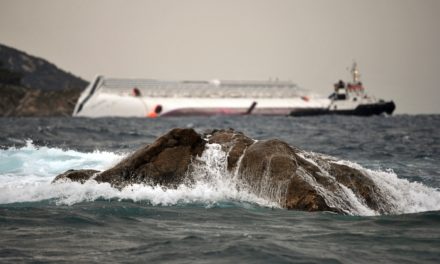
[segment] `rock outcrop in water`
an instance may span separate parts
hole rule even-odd
[[[130,184],[144,183],[154,185],[158,184],[167,187],[173,188],[183,183],[187,180],[188,173],[187,173],[192,161],[196,155],[201,155],[203,151],[205,143],[201,136],[191,129],[182,129],[176,128],[158,139],[150,145],[144,146],[126,158],[114,167],[100,173],[90,170],[70,170],[56,177],[53,182],[65,179],[82,182],[86,179],[94,178],[92,179],[98,182],[107,182],[116,187],[120,188]]]
[[[54,182],[61,180],[69,180],[78,182],[83,183],[92,178],[94,175],[99,173],[99,171],[90,169],[76,170],[71,169],[57,176],[54,180]]]
[[[375,182],[361,171],[339,163],[333,158],[322,155],[309,153],[293,147],[282,141],[275,139],[269,140],[255,141],[241,133],[231,130],[214,130],[201,135],[197,133],[192,129],[181,129],[177,128],[158,138],[155,142],[140,149],[112,168],[102,172],[91,170],[70,170],[56,177],[53,182],[65,180],[84,182],[90,179],[100,182],[106,182],[118,188],[137,183],[153,185],[160,185],[166,188],[175,188],[181,184],[191,184],[194,180],[192,171],[196,165],[197,157],[201,156],[206,148],[206,144],[219,144],[224,152],[228,153],[226,167],[229,174],[234,175],[237,181],[237,188],[244,188],[258,196],[278,202],[283,208],[311,211],[331,211],[343,213],[352,213],[362,207],[380,213],[386,213],[389,209],[383,194]]]

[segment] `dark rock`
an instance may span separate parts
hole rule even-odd
[[[114,167],[99,174],[95,179],[97,182],[108,182],[115,186],[121,187],[128,184],[139,183],[146,183],[154,185],[159,184],[168,187],[174,187],[184,182],[188,177],[187,171],[194,157],[203,153],[205,141],[192,129],[184,129],[176,128],[159,138],[152,144],[141,148]]]
[[[220,145],[223,151],[227,152],[227,170],[238,179],[237,188],[245,188],[258,196],[278,202],[283,208],[311,211],[331,211],[343,213],[349,213],[356,212],[359,203],[364,204],[366,208],[382,213],[389,211],[385,197],[375,182],[361,171],[349,166],[338,164],[333,158],[318,154],[310,154],[277,139],[256,141],[234,130],[213,130],[203,136],[205,140],[192,129],[183,129],[175,128],[149,145],[143,147],[112,168],[101,173],[95,175],[96,171],[69,171],[56,177],[55,182],[66,178],[71,180],[83,182],[95,174],[93,179],[99,182],[107,182],[116,187],[123,187],[129,184],[138,183],[163,186],[169,188],[174,188],[181,184],[191,184],[194,180],[192,176],[192,168],[199,165],[196,157],[202,155],[206,142]],[[357,197],[357,201],[353,201],[353,196]]]
[[[93,179],[98,182],[109,182],[112,186],[120,188],[129,184],[140,183],[145,183],[153,185],[161,185],[167,187],[174,187],[186,181],[191,181],[190,177],[187,173],[193,159],[196,155],[201,155],[203,151],[205,142],[193,129],[184,129],[176,128],[156,140],[153,144],[144,146],[112,168],[97,174]],[[54,181],[58,181],[65,178],[83,182],[89,178],[86,171],[68,171],[56,177]]]
[[[253,192],[272,200],[277,200],[284,208],[312,211],[333,210],[326,203],[324,199],[311,184],[298,174],[298,169],[304,169],[311,173],[319,171],[319,169],[297,156],[293,148],[284,142],[277,140],[267,140],[256,142],[247,149],[242,159],[239,170],[239,176]]]
[[[369,208],[381,213],[389,212],[386,199],[372,179],[366,176],[363,172],[349,166],[338,164],[322,155],[317,155],[308,158],[306,153],[279,140],[267,140],[255,142],[241,133],[230,130],[213,131],[208,143],[218,143],[228,154],[228,170],[234,170],[240,157],[241,161],[238,171],[238,177],[247,188],[258,195],[278,202],[284,208],[311,211],[332,211],[344,213],[352,211],[354,206],[345,196],[340,200],[338,196],[343,196],[346,192],[343,186],[351,190],[357,198],[366,204]],[[322,189],[337,196],[336,200],[332,200],[332,195],[326,196]]]
[[[55,178],[52,183],[68,180],[83,183],[88,180],[94,175],[98,173],[99,173],[99,171],[90,169],[88,170],[73,170],[71,169],[55,177]]]
[[[329,173],[335,176],[336,180],[353,191],[353,193],[362,198],[369,208],[370,208],[381,213],[385,213],[391,209],[387,205],[388,204],[377,185],[373,182],[371,178],[367,177],[365,174],[358,170],[348,166],[334,163],[330,163]]]
[[[227,167],[229,171],[235,169],[238,161],[243,154],[247,147],[248,147],[254,143],[254,140],[246,136],[241,132],[237,132],[231,129],[227,130],[215,130],[211,132],[211,134],[205,136],[209,136],[208,141],[210,144],[215,143],[221,145],[223,150],[228,153],[228,157],[227,161],[228,161]]]

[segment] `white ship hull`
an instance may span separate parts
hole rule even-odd
[[[135,89],[139,89],[139,94],[133,95],[134,86],[127,83],[124,88],[119,82],[117,88],[107,88],[103,77],[98,77],[82,94],[75,108],[73,116],[98,117],[114,116],[119,117],[148,117],[159,104],[162,108],[158,116],[207,115],[242,115],[246,114],[259,115],[289,115],[294,112],[328,108],[330,100],[326,98],[313,97],[304,90],[299,90],[295,96],[287,89],[290,83],[269,83],[274,86],[282,84],[289,97],[275,96],[269,91],[266,97],[264,92],[273,88],[259,86],[255,89],[260,89],[262,93],[256,94],[252,86],[257,84],[240,83],[232,88],[224,88],[220,85],[210,83],[198,84],[191,90],[193,94],[180,96],[182,90],[167,93],[163,97],[160,93],[161,86],[166,87],[172,85],[176,86],[176,83],[160,83],[154,88],[160,91],[150,96],[151,91],[146,88],[137,88],[141,82],[139,80]],[[213,94],[223,89],[229,89],[229,94],[240,90],[241,94],[228,96],[227,94],[222,96],[207,96],[206,93],[200,96],[196,93],[203,90],[212,89]],[[185,82],[183,87],[175,87],[175,89],[187,89],[189,82]],[[177,84],[182,85],[182,81]],[[245,96],[249,92],[250,96]]]

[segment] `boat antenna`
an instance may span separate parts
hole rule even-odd
[[[360,82],[360,74],[356,61],[354,61],[352,67],[351,71],[353,79],[353,83],[356,84]]]

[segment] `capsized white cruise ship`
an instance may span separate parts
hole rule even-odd
[[[295,83],[288,81],[222,81],[218,80],[206,81],[171,81],[148,79],[120,79],[97,76],[82,93],[75,107],[73,116],[98,117],[112,116],[119,117],[146,117],[192,115],[291,115],[295,113],[318,113],[327,111],[332,100],[320,96],[299,87]]]

